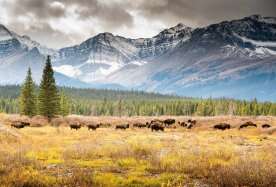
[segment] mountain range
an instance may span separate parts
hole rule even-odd
[[[27,36],[21,36],[0,24],[0,84],[20,84],[24,79],[28,67],[32,68],[35,81],[39,82],[44,64],[46,55],[51,55],[57,83],[62,86],[89,88],[132,89],[196,97],[228,97],[242,99],[276,100],[276,18],[254,15],[237,20],[227,21],[200,28],[192,28],[180,23],[174,27],[166,29],[151,38],[132,39],[114,35],[110,33],[101,33],[77,45],[56,50],[45,47]]]

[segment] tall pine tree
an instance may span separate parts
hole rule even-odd
[[[46,64],[44,70],[43,69],[43,74],[39,89],[38,102],[38,106],[39,114],[44,116],[48,118],[49,122],[55,115],[59,114],[60,106],[60,100],[54,77],[54,72],[52,68],[50,56],[47,56]]]
[[[22,115],[26,115],[30,117],[36,115],[36,100],[35,89],[35,85],[33,81],[32,76],[31,69],[29,68],[27,72],[27,75],[24,84],[22,85],[20,97],[20,112]]]

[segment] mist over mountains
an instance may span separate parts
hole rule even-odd
[[[201,28],[191,28],[180,23],[174,27],[166,29],[155,36],[151,38],[132,39],[114,35],[110,33],[101,33],[77,45],[56,50],[45,47],[27,36],[21,36],[11,31],[3,25],[0,25],[0,84],[19,84],[23,81],[28,67],[32,68],[35,81],[39,82],[44,64],[46,55],[51,55],[57,83],[62,86],[89,88],[133,89],[197,97],[227,97],[243,99],[276,100],[276,18],[255,15],[238,20],[227,21]]]

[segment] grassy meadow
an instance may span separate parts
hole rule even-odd
[[[189,130],[176,125],[172,128],[166,128],[164,132],[151,132],[149,128],[141,129],[132,128],[125,130],[115,130],[114,125],[124,123],[145,122],[156,118],[152,117],[90,117],[72,116],[65,118],[55,119],[51,125],[41,118],[34,118],[30,127],[15,129],[10,127],[11,121],[22,117],[15,115],[0,114],[0,186],[31,187],[40,186],[44,187],[67,186],[71,187],[79,186],[83,187],[94,186],[138,186],[174,187],[183,186],[270,186],[276,186],[276,117],[233,117],[229,116],[221,117],[192,117],[197,120],[196,126]],[[69,128],[66,122],[73,121],[112,123],[112,128],[100,128],[95,131],[89,131],[84,127],[77,131]],[[265,130],[259,127],[239,130],[238,125],[247,121],[252,121],[260,125],[266,123],[271,124],[272,128]],[[211,127],[218,122],[226,122],[231,124],[233,128],[225,131],[215,130]],[[178,121],[186,120],[190,117],[173,117]],[[159,118],[168,118],[164,116]]]

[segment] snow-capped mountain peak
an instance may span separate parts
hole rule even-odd
[[[12,34],[4,25],[0,24],[0,41],[2,41],[12,39]]]
[[[66,84],[71,82],[67,80],[74,80],[73,82],[81,82],[85,85],[111,84],[130,89],[137,89],[190,96],[202,96],[248,98],[248,95],[260,98],[276,98],[274,87],[276,80],[276,18],[254,15],[237,20],[226,21],[201,28],[192,28],[180,23],[173,27],[165,29],[153,37],[134,39],[118,36],[108,32],[99,34],[86,40],[78,45],[64,48],[57,51],[45,48],[27,36],[20,36],[10,31],[5,27],[0,25],[0,77],[0,81],[6,80],[6,83],[18,83],[23,80],[28,66],[32,67],[36,81],[41,74],[46,54],[52,54],[54,70],[58,73],[61,82],[66,79]]]

